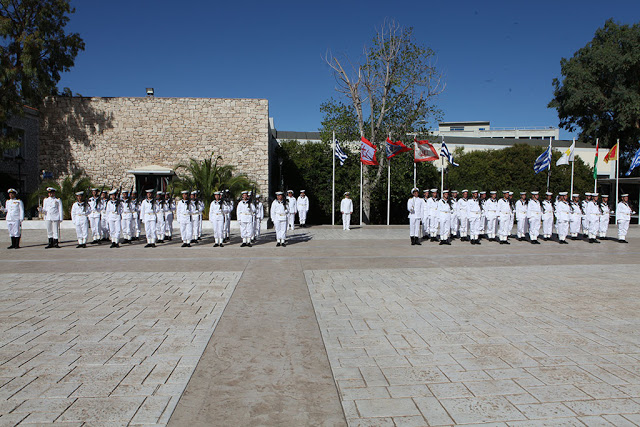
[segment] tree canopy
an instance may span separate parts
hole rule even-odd
[[[23,104],[37,108],[45,97],[58,94],[57,86],[62,73],[70,70],[79,51],[84,50],[85,45],[78,33],[65,33],[65,28],[69,20],[69,16],[75,12],[68,0],[0,0],[0,126],[5,126],[11,116],[23,113]],[[17,143],[16,135],[4,134],[0,136],[0,149],[15,147]],[[69,94],[70,90],[66,87],[63,94]]]
[[[618,24],[610,19],[605,22],[604,27],[598,29],[593,39],[584,47],[578,50],[570,59],[562,58],[561,63],[562,79],[553,79],[554,97],[548,106],[557,109],[561,127],[571,131],[579,129],[581,140],[595,143],[596,138],[600,138],[601,147],[612,147],[618,138],[622,140],[626,148],[634,151],[640,138],[640,23],[631,26]]]

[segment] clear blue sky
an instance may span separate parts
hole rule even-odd
[[[233,1],[197,1],[135,0],[85,1],[73,0],[77,10],[71,19],[68,30],[79,32],[86,43],[86,50],[80,53],[71,72],[65,73],[60,83],[85,96],[144,96],[145,87],[154,87],[157,97],[196,97],[267,98],[278,130],[315,131],[321,124],[320,104],[334,95],[334,78],[322,58],[327,50],[357,56],[386,17],[395,18],[401,25],[414,27],[416,40],[436,50],[439,68],[445,75],[447,88],[438,101],[446,120],[490,120],[493,126],[558,126],[557,112],[546,107],[552,95],[552,79],[560,74],[560,58],[570,56],[589,41],[608,17],[629,24],[640,21],[640,0],[592,1],[518,1],[502,2],[460,1]],[[570,138],[570,134],[561,129],[561,138]]]

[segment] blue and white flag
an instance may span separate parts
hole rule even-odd
[[[443,140],[441,144],[441,153],[440,151],[441,156],[446,158],[450,164],[457,167],[460,164],[455,163],[454,159],[448,148]]]
[[[549,168],[550,166],[552,156],[552,152],[551,141],[549,146],[536,160],[533,167],[535,174],[536,174]]]
[[[628,172],[625,173],[625,176],[630,176],[631,172],[638,166],[640,165],[640,149],[638,149],[635,154],[633,158],[629,169]]]
[[[340,146],[338,141],[336,138],[335,143],[335,155],[336,157],[339,161],[341,166],[343,166],[347,158],[346,154]]]

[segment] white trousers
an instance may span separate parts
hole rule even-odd
[[[109,235],[112,241],[117,243],[120,237],[121,233],[121,222],[120,218],[115,220],[108,220],[109,231]]]
[[[299,212],[298,210],[299,220],[299,221],[301,225],[306,223],[307,212],[309,211],[305,210],[300,210]]]
[[[218,238],[221,241],[224,237],[224,219],[222,219],[218,220],[212,221],[213,231],[214,237],[217,242]],[[220,217],[223,218],[225,217]]]
[[[288,229],[294,230],[295,228],[295,213],[289,213],[287,216],[287,225]]]
[[[59,239],[59,229],[60,221],[57,221],[45,220],[45,222],[47,230],[47,234],[48,238]]]
[[[528,218],[529,231],[529,235],[531,240],[537,240],[538,237],[540,233],[540,218],[536,217],[531,217],[533,218]]]
[[[449,215],[444,216],[444,215],[441,217],[439,217],[440,237],[441,240],[446,240],[449,238],[451,225],[451,216]]]
[[[90,216],[89,218],[91,230],[92,235],[95,240],[99,240],[101,238],[100,221],[100,217],[98,216],[93,216],[95,217]]]
[[[517,220],[517,236],[520,238],[524,238],[528,231],[528,221],[526,217],[522,218]]]
[[[198,215],[198,219],[196,223],[197,225],[197,234],[194,233],[197,238],[200,238],[202,234],[202,228],[203,216],[204,215],[200,214]]]
[[[419,237],[420,235],[420,226],[421,222],[420,218],[411,218],[409,219],[410,225],[410,237]]]
[[[240,224],[241,237],[244,239],[247,238],[252,238],[253,224],[252,222],[245,222],[241,221]]]
[[[460,236],[462,237],[466,237],[468,233],[468,220],[466,216],[463,216],[459,218],[459,228]]]
[[[600,216],[599,225],[599,233],[600,237],[606,237],[609,225],[609,214],[605,214]]]
[[[422,231],[424,236],[430,235],[429,234],[429,217],[427,216],[423,216],[422,219]]]
[[[156,216],[155,227],[155,234],[159,237],[157,238],[162,239],[164,238],[165,230],[165,221],[163,216],[159,216],[161,217]]]
[[[459,219],[456,214],[451,217],[451,234],[452,236],[456,236],[458,234],[459,224]]]
[[[165,235],[171,237],[173,233],[173,221],[174,217],[172,213],[168,213],[166,217],[165,224]]]
[[[565,221],[561,222],[556,222],[556,228],[558,235],[559,240],[562,241],[566,240],[569,230],[569,223],[568,221]]]
[[[436,237],[438,233],[438,230],[439,220],[438,216],[430,215],[429,220],[429,232],[431,237]]]
[[[263,221],[259,218],[255,218],[254,223],[254,238],[256,238],[260,237],[261,233],[261,221]]]
[[[350,228],[350,222],[351,214],[349,213],[344,213],[342,214],[343,230],[349,230]]]
[[[139,237],[140,233],[140,219],[139,219],[137,214],[133,216],[131,223],[131,235],[137,237]]]
[[[496,230],[497,218],[495,217],[487,217],[486,220],[486,233],[489,239],[490,238],[494,238],[496,235]]]
[[[481,232],[481,226],[482,218],[480,217],[471,217],[468,219],[469,223],[469,231],[470,239],[473,240],[477,240]]]
[[[82,221],[78,224],[75,224],[75,228],[78,241],[79,244],[85,244],[88,238],[89,233],[88,232],[89,226],[89,222],[85,220],[86,221]]]
[[[189,243],[193,238],[193,231],[192,222],[181,222],[180,225],[180,232],[183,243]]]
[[[569,225],[570,234],[575,237],[577,237],[577,236],[580,231],[581,222],[582,218],[580,217],[574,218],[572,215]]]
[[[276,221],[274,222],[274,226],[276,233],[276,238],[278,242],[283,242],[286,238],[287,225],[287,221]]]
[[[553,230],[553,217],[549,217],[547,218],[543,217],[542,220],[542,228],[544,237],[551,237]]]
[[[499,220],[499,228],[498,233],[500,240],[505,241],[506,241],[510,233],[510,227],[511,223],[510,221],[510,217],[500,217]]]
[[[230,235],[230,215],[228,214],[225,215],[225,220],[224,231],[225,237],[229,237]]]
[[[109,235],[109,230],[108,221],[105,214],[105,216],[101,216],[100,221],[100,234],[101,238],[107,238]]]
[[[130,218],[122,218],[121,225],[122,234],[124,239],[129,240],[130,240],[131,236],[132,236],[131,231],[132,227],[131,222],[132,224],[132,219]]]
[[[20,221],[7,221],[7,227],[9,234],[10,237],[20,237],[21,235],[21,226]]]
[[[152,220],[150,221],[145,221],[144,223],[146,238],[148,243],[155,243],[156,239],[156,221]]]
[[[588,235],[590,231],[590,223],[587,217],[585,216],[586,217],[582,217],[582,232],[584,235]]]
[[[483,214],[482,213],[480,217],[479,228],[479,234],[484,234],[486,229],[487,221],[486,216]]]
[[[618,222],[618,238],[621,240],[625,240],[628,230],[630,221],[629,220],[625,220],[619,219]]]

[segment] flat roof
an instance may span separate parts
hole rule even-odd
[[[463,125],[490,125],[490,121],[459,121],[455,122],[439,122],[439,126]]]

